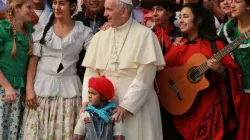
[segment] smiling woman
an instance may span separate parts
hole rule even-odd
[[[249,140],[250,138],[250,116],[249,118],[250,110],[250,59],[249,54],[250,56],[250,39],[248,38],[247,40],[242,43],[241,44],[241,45],[232,52],[232,56],[233,56],[235,61],[241,68],[243,74],[242,78],[243,88],[245,93],[239,94],[238,94],[233,98],[238,101],[236,103],[235,101],[236,110],[237,118],[238,116],[240,122],[239,125],[239,130],[236,136],[236,139],[243,140]],[[221,32],[221,36],[225,37],[228,43],[230,43],[237,39],[238,37],[244,33],[249,33],[250,29],[250,1],[248,0],[233,0],[231,1],[231,5],[230,7],[232,15],[232,19],[226,23],[225,24]]]
[[[179,23],[181,31],[184,33],[185,38],[182,44],[172,48],[166,56],[165,58],[167,66],[166,70],[168,73],[170,68],[186,65],[194,66],[200,58],[197,58],[193,63],[189,61],[195,54],[200,54],[204,56],[204,58],[211,58],[210,60],[204,61],[210,69],[204,74],[211,85],[207,88],[199,92],[190,109],[183,115],[174,116],[174,122],[177,129],[185,139],[202,140],[207,139],[212,140],[231,139],[232,134],[231,131],[237,129],[235,126],[237,119],[231,114],[225,114],[230,108],[230,111],[234,112],[233,107],[229,106],[229,102],[232,103],[233,101],[229,99],[229,98],[238,94],[239,93],[235,90],[241,87],[237,83],[240,78],[240,70],[233,60],[230,55],[226,55],[220,62],[211,57],[213,56],[216,50],[220,50],[224,48],[224,45],[222,41],[217,38],[213,15],[206,9],[197,4],[193,4],[189,3],[184,5],[183,9],[181,10]],[[185,73],[185,68],[183,68],[175,73]],[[187,92],[185,87],[185,92],[190,96],[194,91]],[[185,101],[180,101],[179,103],[187,105]],[[183,89],[182,95],[185,100],[184,90]],[[215,45],[211,45],[213,41]],[[174,83],[180,82],[178,81]]]
[[[20,132],[19,128],[21,128],[20,123],[22,119],[23,114],[22,113],[23,107],[22,105],[24,93],[23,90],[25,87],[26,82],[25,78],[29,56],[32,52],[31,34],[33,31],[32,26],[25,23],[31,21],[32,5],[32,0],[8,0],[8,4],[7,11],[8,16],[6,20],[0,20],[0,115],[0,139],[18,139],[19,132]]]
[[[71,140],[73,135],[74,128],[76,123],[79,111],[81,107],[81,95],[82,85],[80,80],[76,73],[76,64],[79,58],[79,54],[83,48],[86,50],[93,35],[91,29],[83,25],[83,23],[79,21],[73,21],[71,17],[76,7],[76,0],[54,0],[52,4],[53,12],[46,26],[45,27],[39,26],[35,26],[35,30],[42,27],[41,32],[35,32],[33,35],[34,44],[33,55],[30,59],[27,75],[26,102],[26,108],[24,118],[23,139],[28,140],[39,139],[50,140],[54,139],[61,140]]]

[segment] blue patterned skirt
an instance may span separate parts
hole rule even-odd
[[[5,93],[4,88],[0,86],[0,139],[3,140],[16,140],[21,138],[20,133],[22,120],[24,107],[23,104],[23,99],[24,91],[20,89],[17,89],[16,92],[17,93],[16,102],[10,102],[5,99]]]

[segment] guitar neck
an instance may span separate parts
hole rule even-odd
[[[233,42],[224,47],[224,48],[212,56],[210,59],[212,59],[212,58],[217,60],[217,61],[221,60],[224,56],[228,54],[232,51],[237,47],[248,38],[248,36],[244,34],[239,37]],[[199,71],[201,75],[205,73],[209,68],[210,67],[208,67],[206,62],[205,62],[197,68]]]

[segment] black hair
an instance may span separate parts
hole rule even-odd
[[[198,33],[199,37],[209,39],[209,40],[213,40],[218,39],[218,37],[215,24],[214,17],[212,13],[207,9],[205,8],[201,5],[197,3],[188,3],[184,5],[183,8],[190,8],[192,12],[194,15],[194,25],[198,24],[199,20],[201,20],[201,21],[198,26]]]
[[[159,3],[152,5],[155,6],[161,6],[165,9],[166,9],[167,12],[172,14],[170,15],[168,20],[169,20],[170,23],[173,23],[175,20],[175,16],[176,16],[174,7],[169,4],[165,3]]]
[[[43,30],[43,35],[40,41],[40,44],[45,44],[45,37],[48,31],[53,24],[55,19],[55,16],[53,12],[49,20],[49,21],[45,27],[44,32]],[[77,0],[66,0],[69,1],[70,5],[77,4]],[[71,14],[73,14],[76,8],[72,10],[71,9]],[[53,0],[50,1],[50,2],[52,6]]]
[[[203,5],[203,0],[198,0],[198,4]],[[180,4],[183,5],[184,5],[184,0],[180,0]]]
[[[218,20],[221,21],[219,22],[225,23],[229,20],[228,15],[226,13],[223,19],[223,21]],[[218,1],[220,5],[221,2],[221,0]],[[222,8],[220,6],[218,7]]]
[[[175,16],[176,16],[174,7],[169,4],[162,4],[158,6],[162,6],[165,10],[166,9],[167,12],[171,13],[171,16],[169,16],[169,22],[172,23],[175,21]]]
[[[250,1],[249,0],[245,0],[246,4],[250,6]]]

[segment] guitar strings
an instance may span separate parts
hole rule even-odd
[[[190,77],[192,80],[196,80],[201,76],[199,70],[198,69],[194,69],[193,70],[192,69],[190,73]]]

